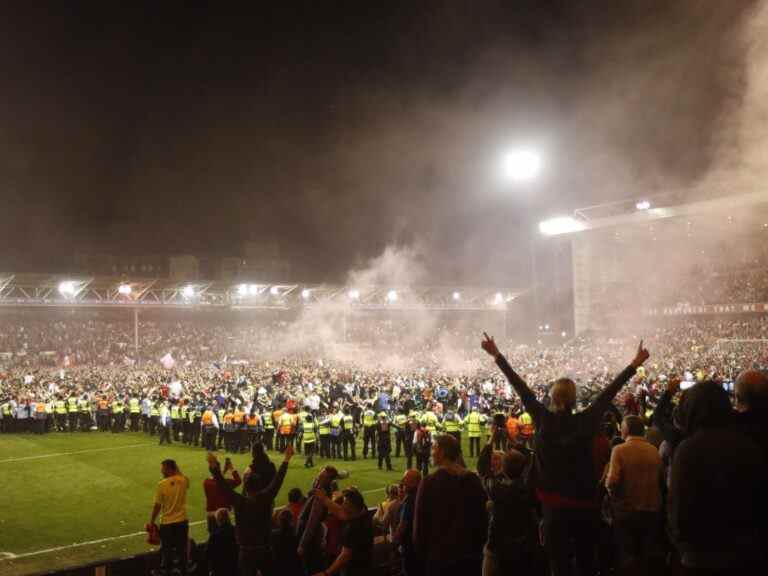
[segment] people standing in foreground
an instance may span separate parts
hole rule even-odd
[[[544,542],[553,576],[570,576],[573,572],[571,557],[575,557],[580,574],[593,574],[599,524],[599,475],[595,459],[595,439],[602,426],[604,414],[618,392],[632,377],[649,356],[641,340],[634,359],[596,398],[589,407],[578,413],[574,413],[576,402],[576,384],[568,378],[560,378],[552,385],[549,409],[537,399],[536,395],[512,368],[498,349],[494,340],[486,334],[481,347],[492,357],[520,398],[527,413],[531,415],[535,426],[534,449],[534,471],[537,483],[536,495],[542,506]]]
[[[285,449],[284,460],[275,476],[267,484],[263,477],[253,470],[244,483],[244,495],[238,494],[223,477],[218,460],[212,453],[208,454],[209,467],[220,489],[229,493],[235,512],[239,571],[242,576],[252,575],[269,576],[274,574],[271,542],[272,514],[275,498],[281,487],[286,474],[289,462],[293,455],[293,447],[289,444]]]
[[[464,576],[480,574],[487,532],[486,493],[479,477],[459,464],[460,456],[459,446],[455,438],[449,435],[436,436],[432,450],[432,457],[437,470],[422,480],[416,499],[414,530],[414,544],[423,556],[426,576]]]
[[[160,515],[160,522],[159,531],[161,543],[161,575],[170,574],[171,570],[178,569],[182,575],[186,573],[187,557],[188,523],[186,500],[189,483],[188,478],[182,474],[174,460],[168,459],[161,462],[161,472],[164,479],[158,483],[149,525],[156,525],[156,520]]]

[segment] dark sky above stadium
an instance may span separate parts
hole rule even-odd
[[[738,31],[754,2],[506,0],[435,2],[278,2],[242,8],[234,3],[120,2],[11,2],[0,8],[0,269],[59,270],[77,250],[103,250],[116,253],[184,252],[235,255],[244,240],[278,242],[299,280],[334,279],[392,244],[423,246],[437,277],[461,281],[506,282],[521,261],[524,235],[542,216],[672,186],[685,186],[705,173],[717,153],[716,136],[742,92],[745,48]],[[546,158],[542,178],[523,188],[501,183],[496,175],[501,152],[516,145],[533,146]]]

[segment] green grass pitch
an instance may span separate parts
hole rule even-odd
[[[0,435],[0,575],[22,575],[133,555],[153,550],[146,542],[142,530],[150,515],[155,486],[160,479],[160,460],[173,457],[191,483],[188,505],[192,537],[199,542],[207,540],[202,482],[208,475],[205,450],[178,444],[159,446],[157,438],[141,433],[53,433],[41,436],[29,435]],[[334,462],[339,468],[350,472],[350,478],[342,481],[341,486],[356,486],[365,493],[368,506],[375,506],[383,499],[385,485],[399,481],[405,466],[405,458],[393,459],[394,472],[379,471],[375,460],[360,460],[361,447],[358,439],[358,460],[354,462]],[[289,488],[298,487],[306,493],[320,467],[325,461],[316,458],[314,469],[304,469],[304,456],[297,454],[292,461],[276,505],[285,504]],[[240,472],[251,462],[249,455],[232,455],[233,463]],[[269,453],[277,466],[282,459],[280,454]]]

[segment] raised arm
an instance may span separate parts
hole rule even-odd
[[[517,393],[526,409],[533,414],[538,412],[543,406],[536,398],[535,394],[515,371],[511,367],[504,356],[499,351],[494,340],[484,332],[485,339],[482,342],[481,346],[490,356],[494,357],[497,365],[501,370]]]
[[[287,472],[288,465],[294,453],[293,447],[289,444],[285,449],[284,460],[273,479],[267,487],[258,494],[269,495],[273,499],[276,497],[282,485]]]
[[[616,377],[598,396],[592,404],[592,409],[595,410],[597,415],[602,418],[602,415],[621,389],[634,375],[639,367],[649,358],[650,354],[647,349],[643,347],[643,342],[641,339],[635,357],[629,365],[620,373]]]

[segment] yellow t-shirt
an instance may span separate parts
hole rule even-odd
[[[175,475],[166,478],[158,483],[155,499],[155,503],[161,505],[161,524],[169,524],[181,522],[187,520],[186,499],[189,482],[185,476],[181,475]]]

